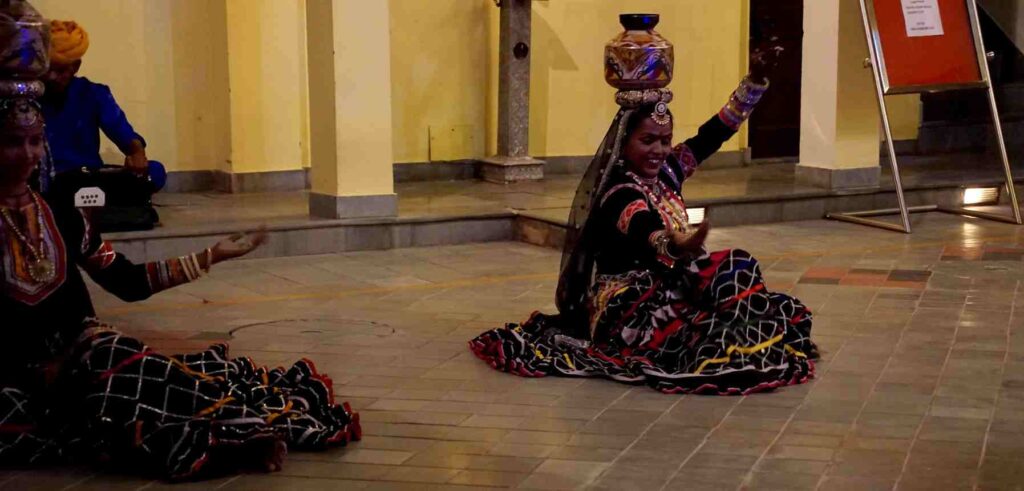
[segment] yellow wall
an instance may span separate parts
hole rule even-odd
[[[614,102],[614,90],[603,81],[603,48],[605,43],[622,30],[617,15],[624,12],[657,12],[662,18],[657,30],[676,45],[675,77],[672,86],[676,97],[670,107],[675,115],[677,139],[688,136],[720,109],[745,72],[747,55],[746,32],[747,2],[743,0],[623,0],[607,1],[585,0],[534,1],[531,102],[531,154],[539,156],[587,155],[595,150],[618,108]],[[732,151],[740,148],[740,139],[734,139],[723,148]]]
[[[272,0],[227,0],[227,39],[231,110],[231,171],[237,173],[300,170],[303,166],[308,101],[304,99],[305,69],[305,11],[303,2]]]
[[[491,0],[391,0],[391,34],[392,104],[394,136],[394,154],[396,162],[417,162],[477,158],[483,156],[486,133],[485,105],[487,94],[488,62],[487,21],[490,11],[497,10]]]
[[[500,21],[499,8],[492,8],[488,10],[487,33],[488,56],[487,61],[487,87],[486,110],[486,135],[485,156],[494,156],[497,152],[498,103],[499,67]],[[531,42],[531,50],[534,48]]]
[[[676,100],[672,105],[680,138],[692,132],[722,106],[746,70],[747,0],[538,0],[534,2],[532,55],[531,114],[531,154],[538,156],[584,156],[594,151],[618,107],[614,104],[614,90],[603,81],[603,45],[621,30],[617,14],[629,11],[661,12],[663,20],[658,30],[677,45]],[[399,163],[477,157],[496,152],[498,13],[491,0],[392,0],[392,50],[395,157]],[[726,149],[739,149],[742,137],[728,143]]]
[[[229,170],[231,128],[230,123],[230,106],[228,90],[228,62],[225,3],[220,1],[194,0],[173,0],[175,8],[167,8],[171,15],[174,41],[171,47],[174,91],[170,101],[161,101],[162,105],[172,102],[176,115],[175,122],[178,157],[177,162],[165,162],[174,170],[205,170],[216,169]],[[163,158],[158,154],[150,152],[152,158]]]
[[[678,56],[674,85],[676,100],[672,105],[680,139],[690,134],[720,108],[747,68],[748,0],[534,0],[531,103],[531,154],[538,156],[588,155],[595,150],[617,108],[613,99],[614,90],[603,82],[603,45],[621,30],[617,14],[629,11],[649,11],[663,14],[658,30],[675,44]],[[426,123],[413,126],[399,120],[408,119],[401,107],[411,101],[398,94],[433,86],[449,105],[433,104],[424,120],[434,117],[448,117],[451,113],[478,114],[481,94],[477,85],[483,72],[488,88],[483,107],[487,122],[485,154],[496,153],[499,13],[490,0],[446,0],[463,6],[450,24],[452,30],[463,30],[466,39],[487,39],[487,55],[482,58],[475,43],[448,43],[436,60],[423,59],[437,54],[437,36],[422,36],[415,28],[417,65],[435,66],[449,49],[487,66],[486,70],[450,72],[449,85],[440,88],[432,80],[404,79],[404,73],[411,72],[405,51],[410,36],[400,33],[407,24],[433,24],[433,17],[443,15],[443,10],[399,10],[421,3],[417,0],[392,0],[393,50],[395,73],[395,151],[399,161],[423,161]],[[915,95],[890,98],[890,112],[897,140],[917,138],[919,105]],[[481,2],[486,4],[486,22],[469,18]],[[724,147],[735,151],[745,144],[745,131]],[[420,141],[416,157],[411,157],[409,141]],[[414,11],[416,23],[407,18]],[[480,26],[487,26],[484,33],[478,34]]]
[[[48,17],[80,20],[90,31],[92,43],[82,74],[110,86],[140,133],[149,140],[151,158],[163,160],[170,170],[231,169],[232,137],[246,122],[232,119],[229,86],[227,3],[239,1],[249,7],[250,0],[34,0],[34,4]],[[663,14],[658,30],[675,43],[677,51],[674,110],[679,138],[685,137],[719,108],[745,71],[747,0],[534,0],[531,117],[531,154],[539,156],[588,155],[595,149],[617,107],[613,100],[614,90],[602,81],[602,46],[621,29],[616,16],[625,11],[651,11]],[[394,161],[403,162],[476,158],[494,153],[496,126],[498,11],[491,0],[390,0],[391,86]],[[263,159],[236,154],[235,170],[245,172],[294,169],[309,163],[307,112],[302,15],[270,18],[266,22],[290,22],[299,41],[282,40],[297,59],[283,67],[269,67],[258,75],[297,80],[271,84],[282,90],[292,84],[300,102],[285,109],[288,141],[282,158],[271,148]],[[913,96],[889,100],[897,139],[914,138],[917,130],[918,102]],[[302,1],[271,0],[277,9],[300,12]],[[104,143],[104,156],[113,163],[121,159],[112,143]],[[741,147],[743,134],[724,148],[733,151]],[[267,49],[285,49],[277,42],[263,45]],[[276,110],[263,102],[259,111]]]
[[[299,51],[299,81],[301,156],[302,166],[307,169],[311,167],[311,130],[309,90],[309,78],[307,32],[306,0],[296,0],[299,4],[297,15],[297,43]]]
[[[218,169],[227,161],[230,148],[228,114],[226,27],[223,2],[204,0],[99,0],[79,1],[57,0],[34,0],[33,4],[48,18],[78,20],[90,32],[91,48],[84,61],[82,74],[97,82],[109,85],[138,132],[148,140],[148,156],[166,163],[170,170]],[[102,152],[106,160],[117,163],[124,160],[112,143],[104,142]]]
[[[887,102],[894,140],[914,140],[918,138],[921,108],[920,96],[916,94],[904,95],[887,97],[886,104]]]

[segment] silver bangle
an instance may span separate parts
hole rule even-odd
[[[195,277],[194,271],[192,270],[193,266],[190,256],[186,255],[178,258],[179,263],[187,281],[190,282],[194,281]]]
[[[196,269],[198,273],[198,277],[200,278],[204,276],[205,276],[206,272],[202,267],[200,262],[198,258],[198,255],[194,254],[193,256]]]

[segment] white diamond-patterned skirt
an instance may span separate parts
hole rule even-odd
[[[496,369],[523,376],[536,377],[552,375],[608,378],[626,383],[645,384],[664,393],[747,394],[805,382],[813,376],[817,350],[810,338],[812,313],[796,299],[767,290],[757,261],[746,251],[735,249],[710,253],[693,262],[659,274],[648,271],[599,277],[591,293],[591,341],[573,339],[563,333],[579,331],[563,324],[561,317],[536,313],[525,323],[488,331],[469,342],[472,352]]]
[[[335,404],[331,379],[318,373],[313,362],[303,359],[289,368],[268,369],[256,366],[249,358],[228,359],[227,345],[216,345],[201,353],[168,357],[150,350],[143,342],[109,329],[81,338],[57,382],[58,389],[31,395],[14,388],[0,388],[0,464],[29,464],[82,459],[99,456],[145,466],[150,471],[171,479],[186,479],[201,475],[217,450],[243,449],[249,444],[278,440],[286,443],[289,449],[319,450],[361,439],[359,416],[346,404]]]

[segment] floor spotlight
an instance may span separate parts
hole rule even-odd
[[[999,199],[999,187],[992,187],[990,188],[967,188],[964,190],[963,203],[966,206],[993,205],[998,203]]]

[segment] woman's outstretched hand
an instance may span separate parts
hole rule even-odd
[[[673,232],[672,237],[673,246],[676,251],[684,253],[690,253],[698,251],[702,248],[704,244],[710,229],[710,225],[708,221],[704,221],[695,229],[685,232]]]
[[[754,49],[751,51],[750,64],[750,78],[754,83],[761,84],[765,84],[779,64],[782,57],[784,56],[785,50],[782,46],[778,36],[768,36],[768,37],[756,42]]]
[[[228,238],[222,240],[216,244],[210,249],[211,265],[228,260],[234,259],[248,254],[256,249],[266,242],[268,236],[266,228],[262,228],[255,232],[235,234]]]

